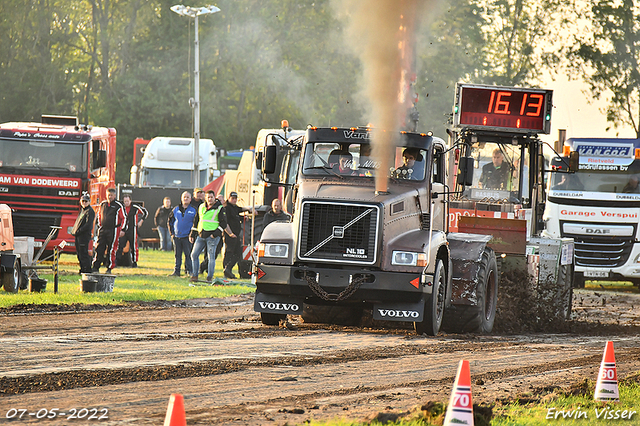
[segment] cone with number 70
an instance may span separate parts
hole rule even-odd
[[[462,425],[466,425],[473,426],[474,424],[470,374],[469,362],[466,360],[461,360],[458,369],[453,389],[444,419],[443,426]]]
[[[613,342],[607,341],[597,380],[596,387],[594,394],[594,399],[597,401],[619,401],[619,392],[617,378],[616,366]]]

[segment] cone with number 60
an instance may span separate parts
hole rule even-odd
[[[444,419],[443,426],[460,425],[466,425],[473,426],[474,424],[470,374],[469,362],[466,360],[461,360],[458,369],[454,386]]]
[[[598,376],[594,397],[595,401],[619,401],[619,392],[617,378],[616,366],[613,341],[607,341]]]

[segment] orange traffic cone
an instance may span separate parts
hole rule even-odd
[[[444,421],[442,426],[461,425],[466,425],[473,426],[474,424],[472,399],[469,362],[466,360],[461,360],[459,366],[454,386],[447,409]]]
[[[613,342],[607,341],[598,376],[594,397],[596,401],[619,401],[619,391],[618,387],[614,348]]]
[[[169,402],[168,408],[165,419],[164,426],[186,426],[186,420],[183,395],[179,394],[171,394]]]

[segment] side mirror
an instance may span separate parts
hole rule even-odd
[[[569,156],[569,171],[573,171],[574,172],[578,171],[579,167],[579,152],[575,151],[572,151]]]
[[[270,174],[274,173],[276,168],[277,154],[277,147],[273,145],[265,146],[265,150],[262,163],[262,172],[265,174]]]
[[[459,162],[458,179],[457,178],[458,183],[464,186],[471,186],[473,183],[474,161],[473,157],[462,157]]]

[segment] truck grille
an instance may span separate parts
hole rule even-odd
[[[573,237],[575,244],[575,261],[577,266],[590,267],[609,267],[611,268],[623,266],[627,261],[630,255],[633,245],[633,241],[628,239],[624,240],[613,240],[609,238]]]
[[[377,259],[377,239],[379,215],[379,207],[375,205],[347,204],[342,204],[326,202],[304,202],[302,206],[302,215],[300,227],[299,250],[298,255],[299,259],[330,262],[340,262],[358,264],[374,264]]]
[[[576,266],[585,267],[596,267],[613,268],[623,266],[628,260],[634,245],[634,237],[610,236],[589,236],[582,234],[566,232],[562,231],[562,237],[574,238],[574,253]],[[561,221],[561,229],[564,229],[564,222]],[[637,234],[634,224],[633,235]],[[592,223],[587,222],[583,222],[588,225]],[[630,225],[625,223],[620,225]]]

